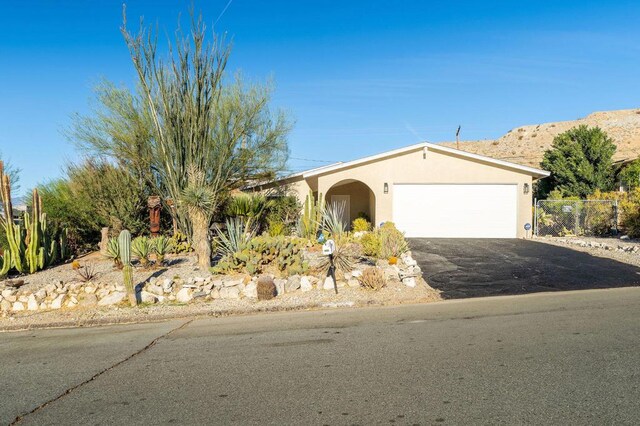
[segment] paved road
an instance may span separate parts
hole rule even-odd
[[[450,301],[430,305],[275,314],[218,319],[179,320],[164,323],[0,334],[0,423],[7,423],[27,411],[20,424],[352,424],[640,424],[640,312],[640,289],[632,288]]]
[[[536,292],[576,290],[600,288],[626,287],[640,284],[640,268],[613,260],[594,256],[587,253],[534,241],[513,239],[411,239],[410,243],[413,254],[423,271],[425,279],[433,287],[442,291],[445,298],[460,298],[522,294]]]

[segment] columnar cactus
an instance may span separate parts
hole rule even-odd
[[[135,288],[133,281],[133,268],[131,264],[131,233],[127,230],[123,230],[119,235],[118,240],[120,260],[123,266],[123,273],[124,285],[126,289],[131,306],[136,306],[137,302]]]

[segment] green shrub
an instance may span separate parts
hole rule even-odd
[[[352,226],[352,230],[355,232],[366,232],[370,230],[371,226],[370,222],[366,219],[362,217],[358,217],[353,221]]]
[[[385,222],[378,231],[380,233],[381,245],[380,257],[383,259],[388,259],[392,257],[399,257],[409,250],[408,244],[402,232],[398,230],[392,222]]]
[[[286,227],[285,223],[280,221],[274,220],[269,220],[268,225],[268,234],[273,237],[277,236],[281,236],[285,235],[287,230]]]
[[[379,257],[381,252],[381,240],[380,235],[378,231],[370,232],[363,235],[360,239],[360,243],[362,247],[363,254],[367,256],[374,257]]]

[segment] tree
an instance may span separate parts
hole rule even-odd
[[[565,196],[576,196],[585,198],[596,190],[607,191],[613,189],[614,179],[614,172],[612,160],[616,147],[611,138],[598,127],[589,128],[584,124],[556,136],[551,149],[545,152],[541,165],[543,169],[550,171],[552,176],[541,181],[539,188],[541,197],[545,197],[553,190],[559,191]]]
[[[201,18],[192,15],[189,36],[184,36],[178,29],[174,45],[169,45],[167,60],[157,56],[157,36],[142,25],[140,31],[134,35],[126,28],[126,14],[122,30],[138,79],[138,91],[134,93],[108,85],[103,87],[100,113],[90,118],[77,117],[71,135],[80,145],[131,169],[149,182],[157,193],[176,202],[176,212],[182,230],[190,236],[201,267],[210,266],[211,250],[210,226],[213,215],[231,190],[245,186],[248,182],[273,178],[285,165],[288,153],[286,137],[291,127],[283,112],[272,114],[269,108],[272,87],[256,84],[245,86],[238,75],[232,82],[226,81],[226,67],[231,48],[215,36],[212,44],[206,41],[206,30]]]
[[[640,159],[636,159],[623,167],[620,171],[618,175],[619,181],[626,187],[629,192],[633,190],[640,185]]]

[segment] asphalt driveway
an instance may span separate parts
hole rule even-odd
[[[506,239],[411,239],[410,244],[413,255],[422,269],[424,277],[431,286],[442,291],[443,297],[451,299],[460,298],[522,294],[535,292],[572,290],[636,286],[640,285],[640,268],[613,260],[593,256],[589,254],[530,240]]]

